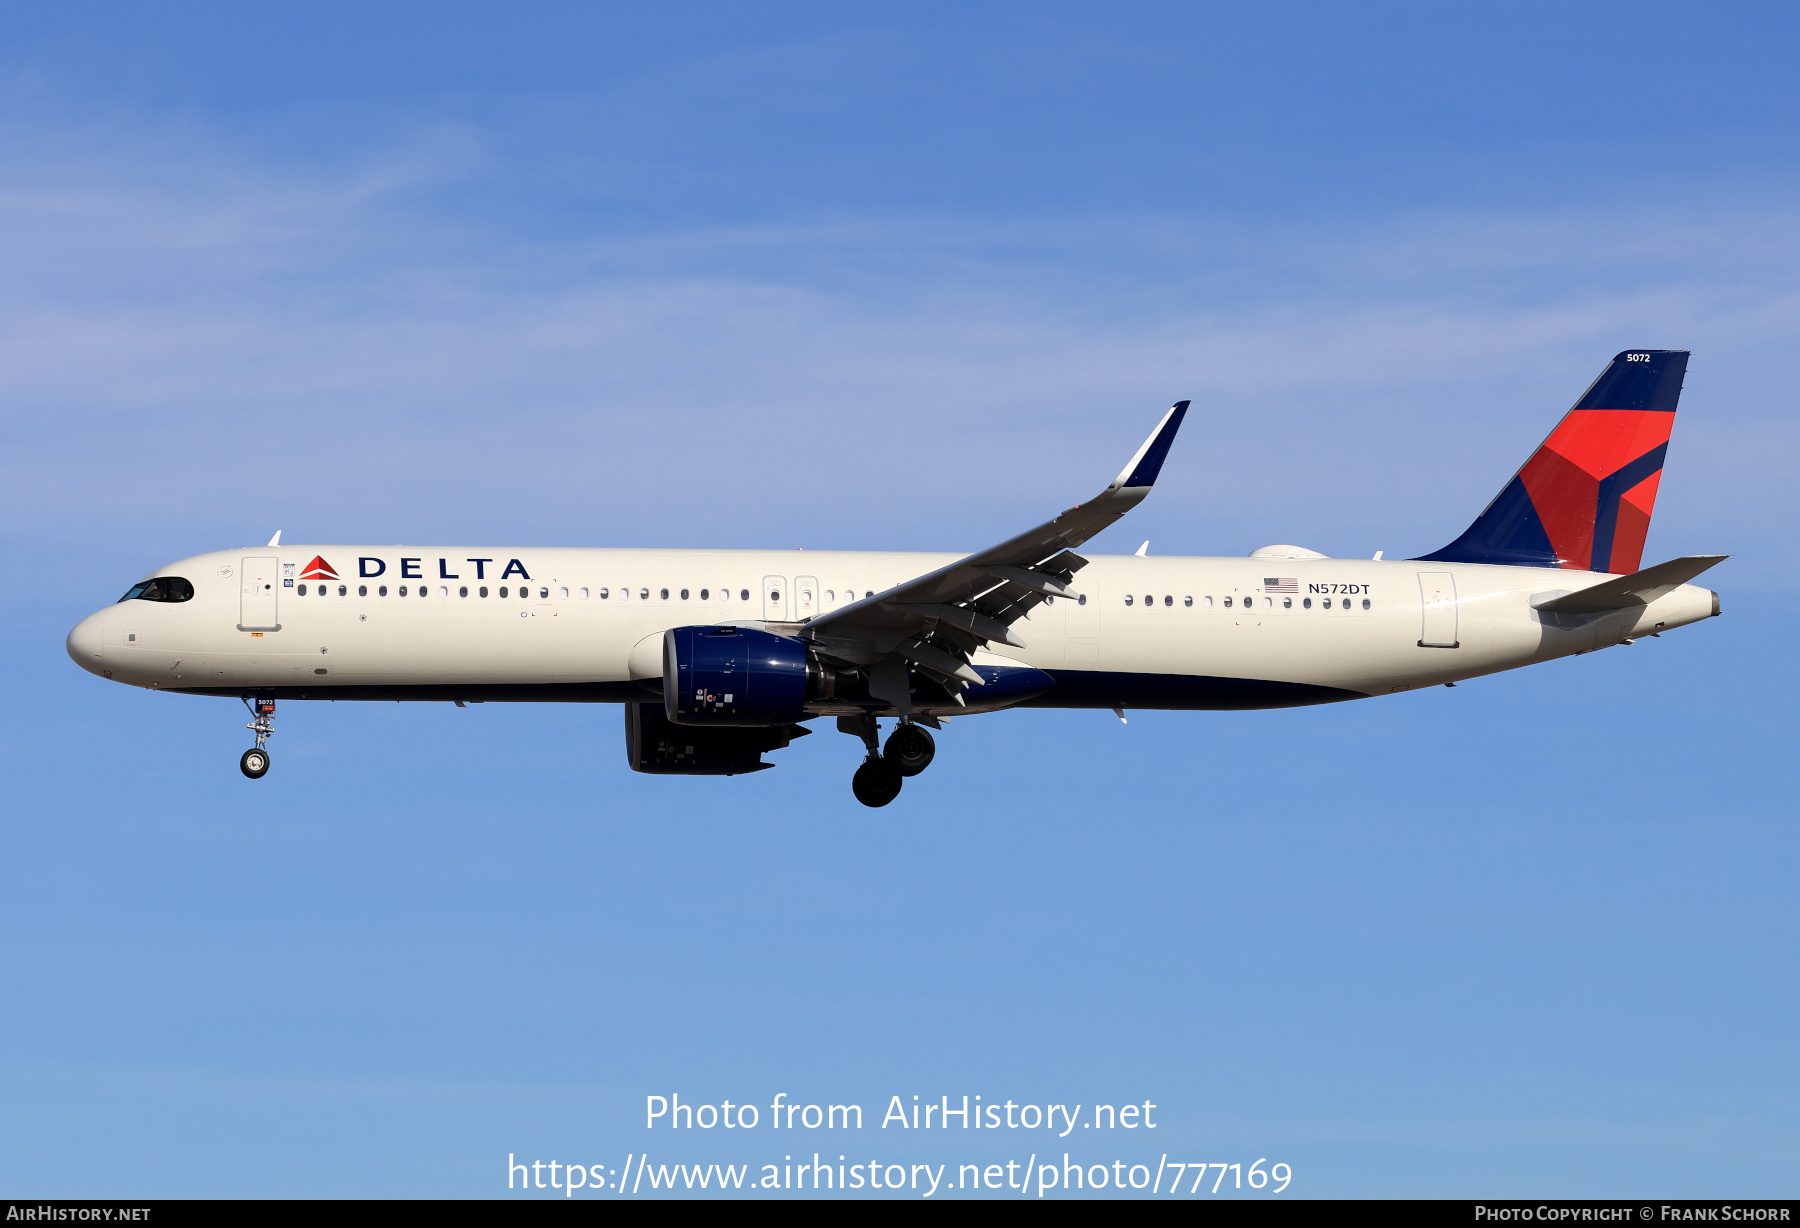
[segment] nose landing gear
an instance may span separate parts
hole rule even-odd
[[[243,699],[254,720],[246,727],[255,733],[255,746],[240,757],[240,769],[245,776],[251,779],[259,779],[266,774],[270,765],[270,757],[265,747],[266,741],[273,733],[272,725],[275,714],[275,700],[266,698]]]
[[[889,737],[884,750],[880,746],[878,724],[873,716],[838,717],[839,731],[861,738],[866,748],[866,758],[852,776],[852,791],[858,802],[873,808],[884,807],[899,795],[905,778],[919,774],[930,764],[935,754],[935,742],[927,731],[909,720],[900,724]]]

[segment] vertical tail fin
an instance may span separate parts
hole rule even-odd
[[[1619,353],[1514,477],[1459,538],[1422,560],[1550,567],[1627,574],[1638,570],[1689,355],[1688,351],[1630,350]]]

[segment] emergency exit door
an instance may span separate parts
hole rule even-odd
[[[242,558],[239,569],[241,588],[239,629],[245,631],[279,630],[278,618],[279,570],[278,559],[273,557]]]
[[[1419,647],[1459,648],[1458,630],[1457,596],[1453,573],[1437,571],[1418,572],[1422,604],[1422,623]]]
[[[787,622],[787,583],[785,577],[775,576],[765,576],[762,591],[764,621]]]

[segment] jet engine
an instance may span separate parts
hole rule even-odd
[[[729,626],[692,626],[669,629],[664,636],[663,692],[666,718],[675,724],[738,727],[785,724],[804,719],[807,700],[831,697],[838,683],[836,672],[819,661],[802,640],[749,628]]]

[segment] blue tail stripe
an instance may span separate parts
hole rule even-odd
[[[1589,570],[1600,572],[1609,570],[1615,533],[1622,495],[1662,468],[1667,448],[1667,443],[1660,445],[1629,463],[1599,483],[1597,512]]]

